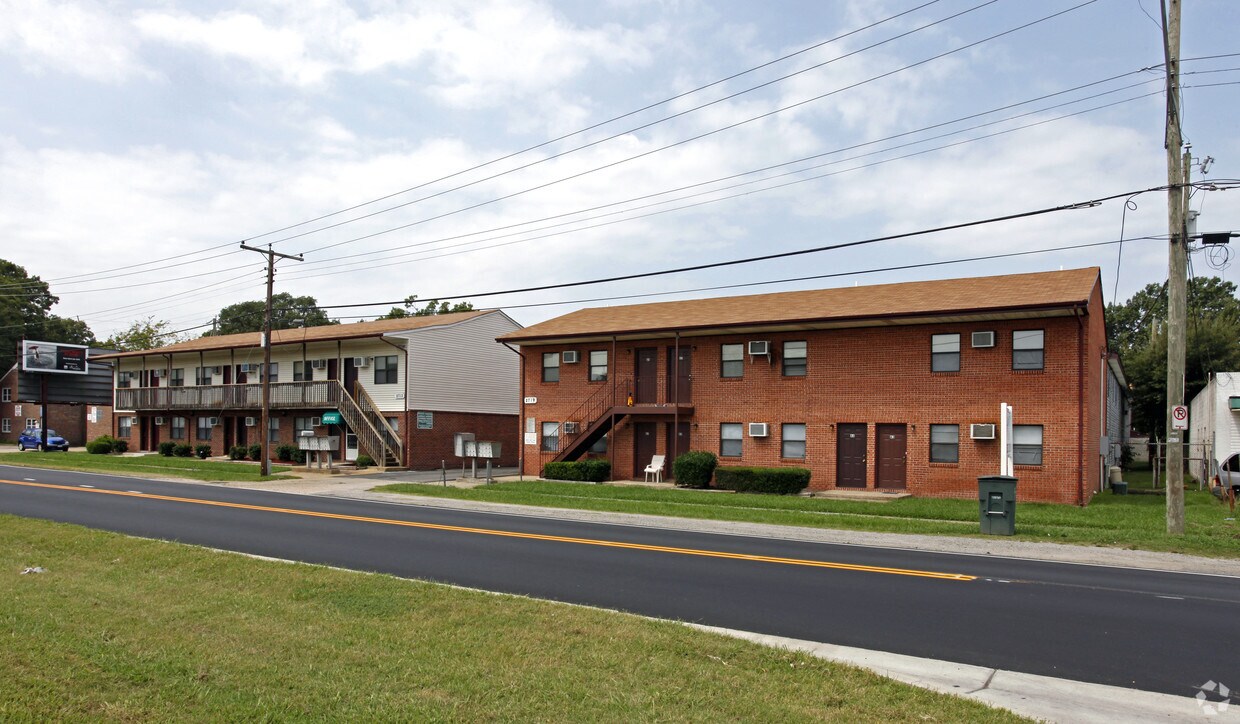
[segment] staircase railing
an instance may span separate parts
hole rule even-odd
[[[355,383],[355,402],[381,438],[385,446],[394,452],[394,456],[397,463],[403,460],[403,443],[398,433],[383,415],[374,400],[360,383]]]
[[[361,408],[347,390],[341,384],[341,398],[338,408],[344,421],[358,438],[359,445],[375,457],[376,464],[382,469],[387,467],[392,456],[392,447],[386,445],[383,437],[371,422]],[[404,458],[396,457],[394,462],[398,463]]]
[[[565,450],[590,428],[593,423],[618,404],[618,398],[632,389],[632,375],[619,375],[614,382],[609,379],[561,422],[554,450],[546,450],[546,441],[540,438],[540,462],[543,466],[556,458],[560,451]],[[576,422],[576,431],[572,433],[565,432],[565,422]]]

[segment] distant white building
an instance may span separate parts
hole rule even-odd
[[[1215,374],[1205,387],[1190,403],[1190,443],[1205,445],[1206,457],[1218,463],[1240,453],[1240,372],[1220,372]],[[1190,472],[1200,480],[1204,480],[1213,473],[1206,468],[1205,461],[1195,454],[1198,448],[1194,445],[1194,459],[1190,464]]]

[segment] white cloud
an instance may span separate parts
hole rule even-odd
[[[134,52],[134,34],[125,21],[95,2],[68,3],[43,0],[0,0],[0,52],[15,56],[26,71],[38,73],[51,71],[80,76],[94,81],[119,83],[134,77],[158,77]]]

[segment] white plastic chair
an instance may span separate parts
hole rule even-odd
[[[650,464],[644,469],[646,482],[662,482],[662,473],[665,459],[665,455],[654,455]],[[650,479],[653,475],[653,481]]]

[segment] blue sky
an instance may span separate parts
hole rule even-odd
[[[276,287],[329,305],[459,295],[627,274],[827,245],[1056,206],[1161,185],[1166,181],[1161,71],[1162,53],[1157,0],[996,0],[909,0],[777,3],[616,0],[609,2],[287,2],[224,4],[0,0],[0,255],[48,281],[61,300],[55,312],[84,319],[100,337],[151,315],[180,329],[203,325],[224,305],[262,296],[261,258],[235,248],[245,238],[307,260],[280,264]],[[527,324],[586,306],[1101,265],[1108,302],[1166,277],[1166,244],[1154,239],[1114,245],[880,273],[861,270],[1118,240],[1166,234],[1166,195],[1151,193],[1099,206],[835,252],[594,286],[473,299],[478,306],[500,306]],[[1196,156],[1215,158],[1206,179],[1240,178],[1239,84],[1239,56],[1185,62],[1184,129]],[[1200,0],[1184,4],[1183,58],[1239,53],[1240,2]],[[1201,231],[1240,227],[1239,190],[1197,193]],[[667,99],[843,35],[832,42],[668,103]],[[1220,271],[1195,252],[1193,271],[1240,281],[1234,264]],[[653,104],[657,106],[510,158],[505,156]],[[844,276],[710,291],[705,288],[828,274]],[[344,318],[387,311],[376,307],[331,312]],[[386,201],[294,226],[390,194]],[[581,301],[627,295],[660,295],[605,302]]]

